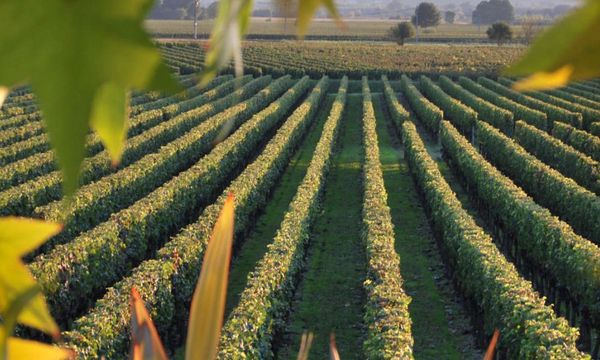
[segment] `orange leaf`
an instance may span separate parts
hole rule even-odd
[[[309,354],[313,339],[313,333],[306,333],[306,332],[302,335],[300,349],[297,358],[297,360],[308,360]]]
[[[340,360],[340,356],[336,346],[335,338],[335,334],[331,332],[330,337],[330,359],[333,360]]]
[[[234,224],[234,196],[230,194],[225,203],[216,224],[206,250],[201,271],[192,302],[190,313],[190,318],[186,343],[186,360],[211,360],[215,358],[218,350],[218,345],[223,319],[233,238]]]
[[[131,320],[132,340],[131,357],[134,360],[146,360],[150,359],[159,360],[167,360],[168,358],[151,318],[148,313],[138,292],[134,287],[131,291],[130,305],[132,317]]]
[[[495,352],[495,348],[500,335],[500,334],[499,330],[495,329],[490,343],[486,352],[484,356],[484,360],[493,360],[494,358]]]

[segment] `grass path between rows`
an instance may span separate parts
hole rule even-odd
[[[225,321],[231,312],[239,302],[239,298],[246,286],[248,275],[267,251],[267,245],[271,243],[298,188],[305,175],[336,95],[328,95],[323,101],[310,128],[308,129],[307,134],[292,157],[281,177],[271,192],[271,196],[266,205],[258,215],[254,226],[242,242],[241,246],[235,251],[230,271],[228,284],[224,317]],[[185,347],[183,346],[175,351],[174,360],[181,360],[185,359]]]
[[[413,323],[412,331],[415,342],[414,353],[416,359],[461,359],[462,357],[458,349],[456,336],[450,332],[446,311],[446,296],[436,284],[436,280],[440,280],[442,265],[437,257],[433,256],[437,249],[429,228],[426,215],[420,204],[419,198],[412,180],[407,163],[403,158],[402,149],[385,110],[382,97],[378,95],[373,97],[377,123],[377,129],[384,180],[395,229],[395,247],[400,256],[401,270],[405,289],[412,298],[409,309]]]
[[[322,132],[324,124],[329,114],[335,95],[329,95],[320,107],[313,125],[308,129],[308,134],[292,158],[280,180],[273,190],[269,201],[264,209],[258,217],[253,230],[248,235],[233,260],[229,279],[225,317],[227,317],[239,301],[239,297],[246,286],[248,274],[254,270],[255,266],[267,251],[267,245],[271,243],[297,190],[305,175]]]
[[[296,359],[302,333],[306,330],[315,333],[310,355],[310,359],[329,359],[329,334],[334,331],[341,358],[345,360],[364,359],[362,354],[363,330],[363,311],[365,300],[362,284],[365,277],[366,261],[364,247],[360,238],[362,222],[361,217],[362,189],[361,170],[363,153],[361,136],[362,94],[349,94],[346,111],[342,120],[340,137],[329,175],[322,204],[323,211],[314,224],[307,261],[307,265],[294,300],[289,321],[277,353],[277,359]]]

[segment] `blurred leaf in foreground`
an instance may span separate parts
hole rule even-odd
[[[302,336],[301,341],[300,348],[297,356],[297,360],[308,360],[311,346],[312,346],[313,337],[313,333],[312,332],[306,333],[308,332],[304,332]]]
[[[202,268],[192,301],[190,312],[190,318],[186,343],[186,360],[210,360],[215,358],[218,350],[218,343],[222,326],[231,254],[233,242],[234,222],[235,215],[234,208],[234,197],[230,194],[225,203],[217,221],[203,259]]]
[[[109,114],[118,115],[100,135],[112,156],[117,159],[122,145],[114,145],[114,138],[122,138],[124,117],[120,116],[123,112],[121,101],[114,101],[116,90],[133,88],[174,91],[179,88],[161,59],[160,54],[143,29],[143,22],[154,0],[43,0],[3,0],[0,4],[0,85],[9,86],[24,83],[30,83],[38,97],[52,145],[63,173],[63,189],[68,196],[77,189],[79,168],[84,156],[84,144],[94,110],[101,108]]]
[[[548,73],[544,72],[539,72],[517,82],[513,86],[513,88],[518,91],[524,91],[532,89],[539,90],[553,89],[554,88],[563,86],[568,82],[570,77],[573,72],[573,69],[571,65],[566,65],[553,72]]]
[[[587,0],[583,6],[563,19],[546,31],[537,39],[523,58],[513,66],[507,70],[506,75],[519,76],[536,74],[537,78],[521,80],[514,85],[519,90],[536,90],[562,86],[571,81],[583,80],[600,76],[600,23],[600,1],[594,0]],[[535,73],[547,73],[539,76]]]
[[[253,4],[253,0],[220,0],[218,14],[211,35],[200,84],[205,85],[215,77],[221,69],[229,65],[233,59],[236,75],[240,76],[243,72],[242,47],[241,42],[249,27]],[[331,16],[341,24],[340,18],[336,8],[334,0],[299,0],[298,5],[297,30],[300,38],[304,36],[312,18],[317,10],[322,6],[327,8]],[[276,0],[278,3],[285,3],[285,0]]]
[[[496,348],[497,343],[499,339],[500,334],[499,330],[495,329],[492,338],[484,356],[484,360],[493,360]]]
[[[330,337],[330,360],[341,360],[339,353],[337,349],[335,338],[335,334],[331,332]]]
[[[299,3],[297,23],[297,29],[299,37],[303,37],[306,33],[310,24],[312,18],[318,9],[323,6],[327,9],[330,15],[337,21],[339,26],[342,24],[338,13],[335,4],[334,0],[300,0]]]
[[[0,106],[1,108],[5,100],[9,93],[9,88],[2,86],[0,86]]]
[[[40,330],[55,337],[59,337],[59,329],[50,314],[44,299],[33,277],[21,260],[23,256],[35,249],[50,238],[60,232],[62,225],[36,220],[12,217],[0,218],[0,317],[5,319],[15,316],[17,322]],[[26,304],[16,313],[15,306],[20,307],[18,299],[26,299]],[[8,337],[13,328],[5,328]],[[31,293],[32,289],[36,291]]]
[[[131,314],[131,330],[132,334],[131,351],[131,356],[132,360],[169,360],[165,351],[153,322],[145,307],[140,295],[136,289],[132,287],[130,300]]]
[[[34,341],[12,337],[8,338],[6,356],[4,357],[0,355],[0,358],[5,359],[34,359],[55,360],[70,359],[75,357],[72,351],[43,343]],[[0,328],[0,336],[3,336],[4,329]]]
[[[243,71],[241,43],[243,37],[247,31],[253,6],[253,0],[222,0],[219,2],[218,13],[210,39],[210,46],[206,56],[205,65],[201,81],[201,85],[205,85],[215,77],[220,69],[229,65],[232,59],[234,60],[236,75],[241,75]]]

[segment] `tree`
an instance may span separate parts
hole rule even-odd
[[[504,42],[512,39],[513,34],[511,29],[509,25],[503,22],[495,23],[488,28],[486,32],[490,40],[495,40],[500,47]]]
[[[455,20],[456,14],[455,12],[451,11],[446,11],[445,14],[445,19],[446,23],[451,24],[453,24]]]
[[[523,41],[527,44],[531,44],[534,39],[542,29],[543,25],[543,21],[540,17],[531,16],[522,18],[520,24],[521,24],[522,34]]]
[[[490,0],[488,1],[481,1],[472,13],[472,20],[473,24],[480,25],[491,24],[497,22],[504,22],[509,23],[514,20],[514,9],[509,0]]]
[[[415,26],[419,26],[424,28],[428,27],[437,26],[440,22],[441,16],[436,6],[432,3],[424,2],[419,4],[415,10],[415,14],[412,18],[411,21]]]
[[[414,36],[415,35],[415,31],[414,27],[411,23],[407,22],[402,22],[391,28],[390,27],[389,34],[390,38],[398,44],[398,45],[403,46],[405,40]]]

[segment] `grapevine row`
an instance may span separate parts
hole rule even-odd
[[[485,123],[477,123],[477,137],[482,153],[493,165],[511,178],[514,182],[525,190],[539,204],[549,209],[569,223],[578,233],[590,239],[596,244],[600,244],[600,198],[593,193],[580,186],[573,180],[564,176],[530,154],[513,140],[503,135],[496,129]]]
[[[579,184],[599,195],[600,195],[600,164],[586,155],[563,143],[559,140],[546,133],[523,122],[517,122],[514,135],[514,139],[529,152],[564,175],[573,179]]]
[[[146,307],[158,314],[156,324],[160,333],[178,334],[181,330],[187,316],[193,289],[198,277],[203,255],[211,233],[226,198],[231,194],[235,194],[235,238],[247,232],[253,221],[253,214],[266,203],[269,190],[285,170],[285,166],[312,121],[314,109],[326,88],[327,81],[323,80],[315,89],[312,96],[313,102],[307,102],[288,119],[266,146],[259,157],[242,172],[223,192],[217,200],[203,211],[198,220],[182,230],[159,250],[155,259],[145,261],[133,270],[132,274],[114,285],[89,313],[76,321],[73,330],[66,334],[68,343],[75,348],[81,356],[96,357],[103,355],[110,358],[126,354],[129,347],[129,307],[127,301],[130,288],[135,285],[144,298]],[[176,346],[183,338],[166,339],[168,346]],[[97,332],[97,322],[110,325],[106,331]],[[150,283],[147,279],[156,279]]]
[[[363,345],[366,357],[370,359],[406,359],[413,358],[413,339],[411,331],[411,319],[408,307],[411,300],[402,287],[403,281],[400,271],[400,259],[395,249],[395,235],[390,210],[387,204],[388,199],[381,167],[375,115],[367,78],[363,77],[363,140],[365,151],[363,170],[363,203],[362,210],[363,228],[362,235],[367,257],[367,277],[364,283],[367,298],[364,317],[367,329],[367,335]]]
[[[436,164],[428,153],[412,122],[405,122],[402,128],[405,147],[411,171],[422,194],[433,221],[434,229],[439,236],[444,255],[454,274],[456,283],[474,310],[474,315],[480,323],[480,330],[489,335],[495,329],[499,329],[501,336],[498,346],[501,353],[505,354],[507,358],[582,359],[586,357],[576,349],[577,330],[569,327],[564,319],[556,317],[552,309],[544,304],[544,301],[532,288],[530,283],[521,278],[513,265],[504,257],[493,243],[491,237],[482,230],[462,207],[461,203],[445,181]],[[446,133],[449,123],[445,120],[442,124],[442,134]]]
[[[590,323],[597,328],[600,323],[600,299],[597,295],[600,291],[600,249],[596,245],[574,233],[570,226],[556,218],[546,209],[538,205],[522,190],[485,160],[453,126],[446,122],[442,126],[441,139],[444,150],[463,177],[472,192],[479,200],[488,215],[500,227],[499,239],[506,250],[515,259],[520,270],[531,275],[538,290],[543,290],[550,295],[549,301],[556,304],[559,310],[562,302],[566,302],[568,307],[583,315],[580,329],[589,336]]]
[[[129,207],[111,216],[109,220],[82,234],[69,243],[57,246],[48,254],[38,256],[29,266],[41,286],[56,319],[62,322],[87,309],[104,289],[123,277],[132,266],[141,262],[162,245],[165,237],[182,226],[206,204],[216,197],[215,192],[225,187],[226,183],[261,144],[267,131],[280,123],[288,111],[309,88],[309,80],[304,78],[269,107],[256,114],[233,134],[213,148],[211,152],[187,170],[181,173]]]
[[[423,96],[408,77],[402,74],[401,84],[403,93],[407,99],[412,109],[430,131],[437,134],[440,122],[444,119],[444,113],[437,106]]]
[[[155,151],[161,146],[177,138],[210,116],[225,111],[240,100],[252,95],[270,81],[269,77],[256,79],[231,95],[214,102],[180,115],[149,130],[131,139],[127,143],[121,159],[121,165],[126,166],[138,160],[150,152]],[[11,214],[26,215],[31,214],[36,207],[60,198],[61,173],[56,171],[41,177],[31,180],[0,193],[0,213],[5,214]],[[86,184],[96,180],[114,171],[110,163],[110,156],[104,151],[91,158],[85,159],[80,173],[81,179],[81,184]],[[237,110],[243,110],[241,105]]]
[[[477,118],[482,121],[488,122],[497,128],[501,129],[505,134],[512,134],[514,126],[514,117],[512,113],[474,95],[457,84],[447,77],[442,75],[439,79],[440,86],[449,95],[457,99],[477,112]]]
[[[232,311],[224,326],[220,341],[218,359],[261,358],[272,358],[271,344],[273,337],[289,308],[296,284],[295,280],[303,267],[305,254],[311,225],[318,212],[321,193],[324,187],[346,100],[347,79],[344,79],[313,155],[306,173],[295,195],[273,240],[264,256],[257,264],[254,271],[248,276],[247,284],[236,307]]]

